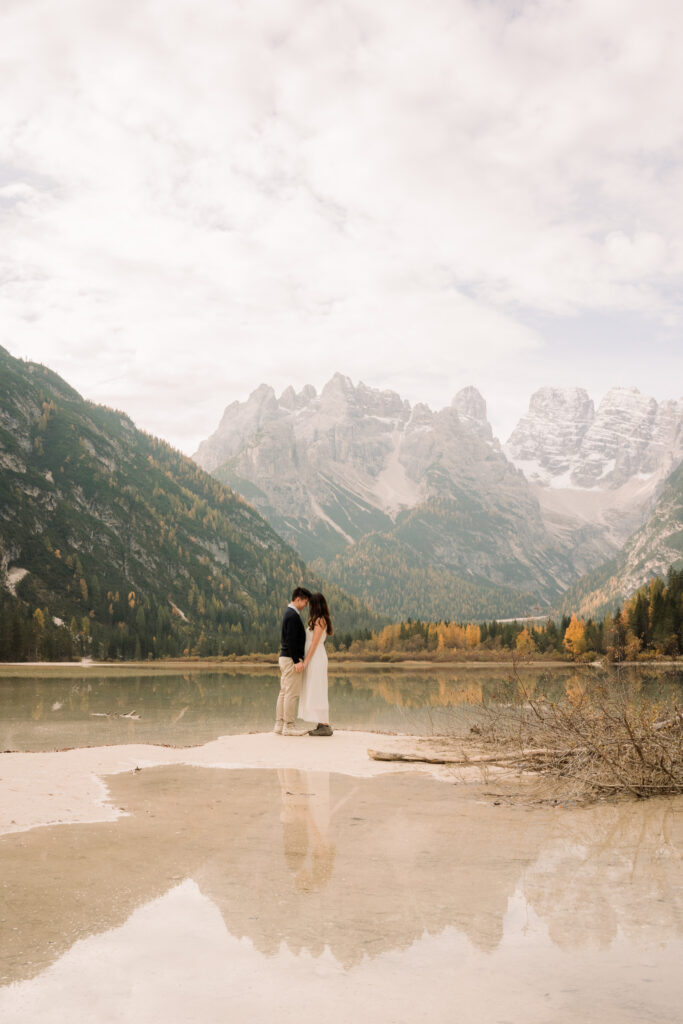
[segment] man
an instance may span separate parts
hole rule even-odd
[[[306,637],[305,629],[300,614],[309,602],[311,594],[306,588],[296,587],[293,592],[291,601],[283,616],[281,630],[281,644],[279,662],[281,674],[281,685],[277,703],[274,732],[286,736],[297,736],[306,734],[295,729],[296,705],[301,689]]]

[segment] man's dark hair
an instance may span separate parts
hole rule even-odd
[[[297,587],[293,590],[291,600],[293,601],[298,598],[304,598],[309,601],[311,597],[311,592],[307,589],[303,587]]]

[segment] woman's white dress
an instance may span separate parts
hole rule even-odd
[[[302,689],[299,702],[298,717],[306,722],[329,723],[328,680],[328,661],[325,644],[328,632],[324,629],[319,643],[303,674]],[[313,641],[313,631],[307,627],[306,634],[305,656],[307,656]]]

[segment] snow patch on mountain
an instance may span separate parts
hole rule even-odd
[[[651,479],[653,493],[683,458],[683,400],[658,402],[653,398],[641,394],[637,388],[614,387],[604,396],[597,409],[584,388],[545,388],[532,394],[528,412],[520,421],[505,446],[507,456],[530,480],[544,487],[617,490],[634,477],[644,480]]]
[[[574,568],[587,570],[617,554],[631,535],[643,525],[670,475],[683,459],[683,400],[660,402],[641,394],[637,388],[616,387],[608,391],[596,408],[584,388],[542,388],[531,396],[528,413],[520,420],[503,450],[534,486],[546,527],[561,543],[572,544]]]

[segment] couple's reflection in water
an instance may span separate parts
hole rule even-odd
[[[285,862],[293,877],[295,890],[300,893],[322,892],[331,880],[336,850],[330,834],[332,809],[330,803],[330,773],[311,772],[294,769],[279,769],[278,774],[281,797],[281,809],[282,837]]]
[[[82,938],[122,927],[137,908],[151,904],[188,880],[221,916],[228,933],[269,957],[283,949],[318,957],[327,949],[343,969],[454,927],[472,951],[488,955],[499,948],[510,925],[510,900],[522,901],[547,933],[544,944],[565,950],[610,946],[620,933],[634,943],[679,941],[683,930],[683,820],[681,800],[618,804],[572,809],[493,804],[492,797],[415,775],[391,774],[371,779],[287,769],[275,771],[167,766],[110,776],[106,781],[113,804],[127,811],[118,821],[36,829],[0,838],[0,860],[7,897],[0,936],[1,982],[36,976]]]

